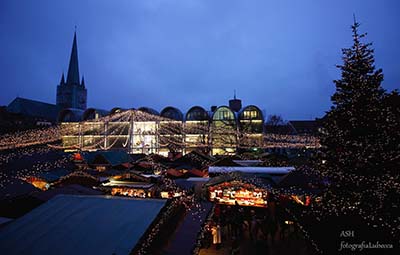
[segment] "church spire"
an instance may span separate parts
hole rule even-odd
[[[64,85],[65,83],[64,73],[63,71],[60,83],[60,85]]]
[[[76,32],[75,30],[74,36],[72,49],[70,59],[67,77],[67,83],[68,85],[72,85],[74,84],[79,85],[79,73],[78,58],[77,47],[76,36]]]
[[[83,77],[82,75],[81,86],[84,87],[85,87],[84,75]]]

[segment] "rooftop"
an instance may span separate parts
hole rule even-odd
[[[20,218],[10,223],[0,230],[0,246],[6,254],[105,254],[129,254],[163,207],[164,207],[166,200],[147,200],[102,196],[87,196],[59,195]]]
[[[57,105],[51,104],[34,100],[17,97],[7,106],[7,111],[33,117],[45,119],[51,121],[56,121],[57,116],[60,109]]]

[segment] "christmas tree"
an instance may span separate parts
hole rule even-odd
[[[400,203],[399,197],[400,191],[399,167],[400,151],[400,128],[399,124],[400,120],[398,100],[399,96],[397,91],[387,94],[381,85],[383,78],[382,69],[375,69],[372,44],[362,42],[367,34],[360,34],[358,30],[360,25],[355,19],[352,26],[353,46],[342,50],[343,56],[343,64],[337,66],[341,71],[341,80],[335,80],[336,91],[332,97],[333,106],[323,119],[323,128],[321,136],[321,156],[316,167],[317,172],[328,181],[329,185],[323,198],[323,205],[318,210],[337,215],[344,215],[349,214],[362,216],[370,225],[383,227],[391,232],[398,235],[399,230],[398,207]]]

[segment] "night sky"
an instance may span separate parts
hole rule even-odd
[[[383,69],[385,77],[383,85],[385,89],[392,90],[400,87],[400,0],[372,1],[363,0],[307,1],[266,0],[254,1],[232,0],[101,0],[29,1],[1,0],[0,5],[0,66],[1,84],[0,105],[7,105],[17,96],[48,102],[55,103],[56,87],[63,71],[67,72],[75,24],[77,28],[77,34],[80,74],[85,76],[85,81],[88,92],[88,107],[95,107],[108,110],[117,106],[126,108],[148,106],[160,110],[166,106],[173,105],[185,112],[192,106],[199,105],[209,109],[211,105],[225,105],[232,96],[234,88],[244,105],[255,104],[267,114],[280,114],[285,119],[310,119],[321,116],[331,107],[330,97],[334,91],[333,80],[341,76],[335,64],[341,64],[341,48],[352,46],[351,28],[354,12],[361,25],[361,32],[368,32],[367,41],[374,43],[376,66]]]

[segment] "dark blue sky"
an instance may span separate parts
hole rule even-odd
[[[340,73],[334,66],[341,63],[341,48],[351,46],[351,26],[354,12],[361,24],[361,32],[368,32],[367,41],[372,41],[375,49],[376,66],[384,69],[385,80],[383,85],[388,91],[400,87],[400,0],[373,1],[363,0],[308,1],[264,0],[257,1],[227,0],[123,0],[115,1],[103,0],[27,1],[1,0],[0,5],[0,56],[1,84],[0,105],[6,105],[17,96],[55,103],[56,87],[63,71],[67,71],[73,36],[74,26],[78,25],[77,32],[80,73],[84,75],[88,93],[88,106],[109,109],[115,106],[126,107],[149,106],[159,110],[168,105],[176,106],[185,112],[193,105],[199,105],[208,109],[211,105],[224,105],[233,95],[234,88],[244,104],[256,104],[267,114],[280,114],[286,119],[309,119],[321,116],[330,106],[330,97],[334,90],[333,79],[340,78]]]

